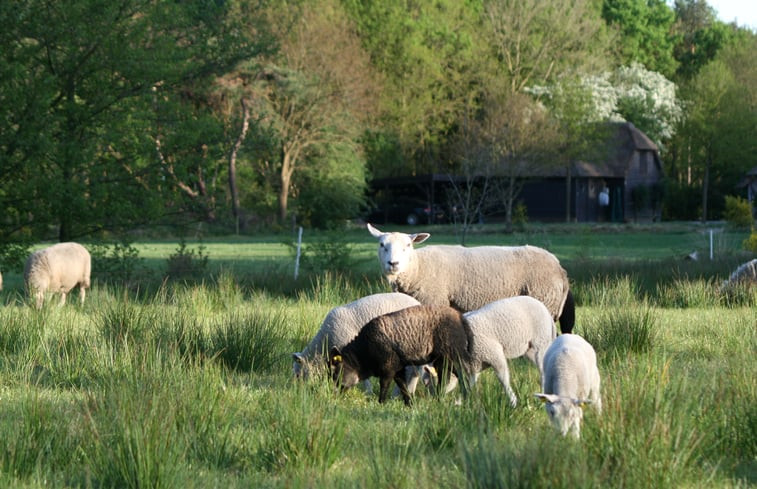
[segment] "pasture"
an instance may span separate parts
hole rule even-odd
[[[757,290],[744,287],[726,297],[717,288],[735,266],[752,257],[738,250],[747,233],[718,230],[714,238],[714,260],[709,261],[709,232],[698,227],[547,227],[507,236],[488,226],[469,236],[467,244],[533,244],[554,251],[568,271],[577,301],[577,332],[591,341],[598,353],[604,409],[601,417],[587,409],[579,441],[557,437],[534,393],[539,391],[538,371],[523,358],[511,362],[512,384],[521,404],[512,409],[492,371],[485,371],[469,399],[460,399],[458,391],[437,399],[420,388],[412,408],[395,399],[383,405],[356,389],[338,395],[323,377],[299,383],[291,375],[291,354],[306,345],[332,307],[387,288],[379,276],[374,239],[363,229],[306,236],[299,279],[294,280],[291,235],[175,240],[143,240],[119,249],[104,246],[94,261],[93,286],[83,307],[73,294],[65,308],[49,302],[39,312],[26,304],[20,270],[3,270],[4,286],[0,301],[0,487],[131,487],[135,488],[266,487],[397,488],[752,487],[757,481]],[[432,228],[429,243],[455,243],[451,228]],[[695,249],[706,259],[694,262],[682,258]]]

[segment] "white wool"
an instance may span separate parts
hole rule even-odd
[[[528,296],[517,296],[496,301],[476,310],[464,314],[463,319],[469,326],[471,337],[469,349],[471,360],[470,370],[474,384],[479,372],[488,367],[493,367],[509,398],[512,406],[517,405],[517,399],[511,387],[507,360],[525,355],[542,372],[542,359],[547,349],[556,336],[555,323],[549,311],[540,301]]]
[[[355,338],[364,325],[378,316],[420,304],[417,300],[403,293],[380,293],[363,297],[350,303],[333,308],[324,319],[319,330],[310,342],[302,351],[293,354],[294,361],[293,370],[296,376],[307,376],[311,366],[321,361],[325,365],[325,356],[330,348],[335,346],[341,348]]]
[[[426,233],[407,234],[403,233],[384,233],[368,224],[368,229],[379,242],[378,254],[382,272],[396,290],[413,296],[423,304],[436,305],[450,305],[464,312],[478,309],[499,299],[523,295],[531,296],[539,300],[546,306],[555,321],[561,317],[569,291],[569,282],[566,273],[555,256],[542,248],[531,246],[490,246],[470,247],[439,245],[426,246],[416,250],[413,246],[424,242],[430,235]]]
[[[67,294],[77,285],[80,290],[80,299],[83,304],[85,297],[85,289],[90,287],[91,259],[89,252],[80,244],[72,242],[61,243],[33,252],[27,259],[24,272],[25,285],[30,295],[34,296],[37,308],[41,307],[44,301],[44,297],[47,292],[61,294],[60,304],[64,305]]]
[[[600,391],[600,375],[597,367],[596,354],[593,347],[580,336],[572,334],[563,334],[558,337],[547,350],[544,358],[542,392],[535,395],[545,401],[545,408],[554,426],[565,436],[570,432],[576,438],[580,438],[580,426],[583,415],[583,407],[590,403],[600,414],[602,406]]]

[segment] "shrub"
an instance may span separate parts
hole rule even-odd
[[[102,243],[93,244],[88,246],[92,259],[92,269],[94,276],[105,281],[111,281],[128,284],[137,279],[140,271],[142,259],[139,256],[139,251],[130,241],[122,240],[122,241],[111,245]]]
[[[743,243],[743,246],[745,250],[757,253],[757,228],[752,228],[750,236],[745,239]]]
[[[753,223],[752,211],[750,203],[745,198],[730,196],[725,196],[725,206],[724,217],[727,222],[734,227],[745,228],[750,227]]]
[[[186,241],[183,237],[180,240],[179,245],[175,253],[169,256],[167,260],[167,275],[175,279],[192,279],[196,280],[202,277],[206,273],[209,257],[205,250],[205,246],[200,244],[196,250],[187,246]]]

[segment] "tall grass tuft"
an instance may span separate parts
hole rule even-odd
[[[86,404],[85,415],[89,439],[82,449],[87,469],[97,486],[135,488],[174,488],[177,475],[182,470],[183,444],[179,443],[180,437],[177,428],[175,407],[180,399],[171,387],[172,378],[176,373],[176,368],[146,354],[142,355],[133,354],[131,370],[121,377],[109,379],[97,395],[93,392]]]
[[[333,399],[333,393],[324,388],[313,390],[307,383],[296,383],[291,391],[284,395],[268,392],[259,402],[259,408],[256,412],[260,426],[266,426],[266,437],[261,441],[254,459],[261,469],[274,472],[284,470],[288,471],[298,467],[306,467],[323,471],[333,466],[340,457],[347,428],[351,422],[338,414],[338,406]]]
[[[576,332],[584,337],[589,343],[593,345],[598,354],[621,355],[628,353],[641,353],[650,351],[654,344],[657,333],[658,314],[647,302],[623,307],[616,307],[594,308],[583,324],[577,326]]]
[[[73,460],[75,451],[76,442],[73,436],[69,434],[70,414],[58,403],[53,400],[41,398],[39,390],[35,389],[16,398],[11,408],[5,407],[0,413],[0,473],[19,479],[23,479],[47,470],[63,468]],[[7,404],[7,394],[3,400]]]
[[[155,317],[150,309],[131,303],[125,295],[122,300],[106,303],[98,315],[97,320],[102,336],[110,347],[114,348],[129,343],[138,344],[143,342],[155,321]]]
[[[476,439],[460,442],[461,464],[468,480],[468,487],[472,489],[484,489],[497,488],[508,489],[601,487],[578,443],[570,438],[564,438],[555,434],[550,426],[544,426],[543,429],[529,432],[515,431],[505,434],[501,440],[490,433],[484,433]]]
[[[641,294],[638,286],[635,280],[629,276],[626,275],[616,278],[594,276],[586,285],[576,285],[575,289],[576,299],[581,305],[590,306],[599,306],[603,307],[612,306],[624,306],[633,304],[638,302]]]
[[[697,419],[701,414],[701,396],[688,386],[687,377],[673,374],[673,360],[657,357],[615,359],[611,370],[624,373],[603,384],[603,413],[592,423],[587,423],[584,440],[595,470],[612,478],[606,481],[615,487],[644,488],[669,488],[685,486],[687,481],[693,483],[695,461],[699,455],[703,436]],[[705,479],[696,483],[706,485]],[[707,476],[703,470],[698,476]]]
[[[209,342],[213,350],[209,354],[217,359],[230,369],[241,371],[255,371],[260,372],[269,371],[283,359],[281,352],[285,350],[285,332],[288,319],[282,310],[277,312],[255,312],[249,313],[230,312],[212,325]]]
[[[679,308],[700,307],[715,307],[718,303],[717,290],[713,280],[703,280],[705,279],[691,280],[678,278],[669,284],[657,284],[656,303],[662,307],[675,307]]]

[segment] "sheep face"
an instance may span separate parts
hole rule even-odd
[[[583,416],[583,408],[589,401],[557,396],[553,394],[536,394],[536,397],[541,399],[545,404],[545,409],[551,422],[556,429],[565,437],[570,432],[576,439],[580,438],[580,427]]]
[[[309,366],[307,361],[304,355],[300,352],[292,353],[293,361],[293,373],[296,379],[306,379],[309,375]]]
[[[338,387],[343,391],[355,386],[360,380],[358,372],[353,366],[346,362],[338,349],[335,347],[331,349],[329,356],[329,365],[331,372],[332,379],[337,387]]]
[[[413,245],[421,243],[430,237],[430,233],[424,233],[408,234],[396,232],[390,233],[384,233],[367,223],[367,228],[372,235],[378,239],[379,243],[378,256],[382,272],[390,280],[400,274],[407,270],[414,257],[414,250]]]

